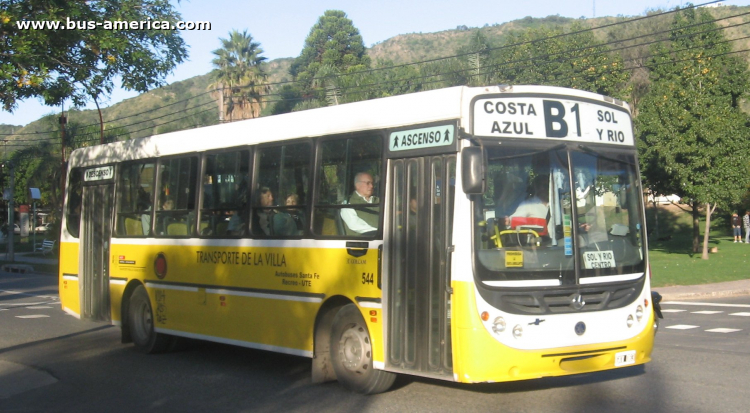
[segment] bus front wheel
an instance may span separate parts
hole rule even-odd
[[[331,359],[337,378],[342,385],[355,392],[366,394],[375,394],[385,391],[390,388],[397,376],[393,373],[373,369],[372,350],[371,339],[366,325],[358,308],[353,304],[348,304],[340,309],[333,320],[331,335]]]
[[[166,351],[170,343],[170,337],[166,335],[157,333],[154,330],[153,313],[149,297],[145,287],[141,285],[135,289],[130,299],[128,315],[128,323],[131,337],[137,350],[144,353],[158,353]]]

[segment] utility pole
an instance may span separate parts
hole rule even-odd
[[[8,206],[8,211],[9,219],[8,226],[7,259],[12,262],[14,262],[14,227],[15,229],[14,220],[14,191],[15,177],[14,164],[6,162],[6,167],[8,167],[10,176],[9,175],[10,182]]]
[[[64,110],[64,106],[63,106],[61,115],[59,118],[59,122],[61,129],[61,178],[60,185],[61,191],[59,192],[63,195],[65,190],[66,174],[67,169],[65,159],[65,152],[66,132],[65,127],[67,120]]]

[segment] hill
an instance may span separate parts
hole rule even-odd
[[[214,124],[218,123],[217,96],[208,92],[211,77],[206,74],[170,84],[102,109],[102,116],[106,126],[105,134],[107,138],[119,140]],[[579,19],[557,16],[549,16],[545,18],[525,18],[502,24],[486,25],[481,28],[470,28],[463,26],[435,33],[421,33],[403,34],[373,45],[367,50],[373,62],[387,62],[398,64],[424,61],[452,55],[469,44],[471,38],[479,29],[492,47],[501,47],[505,42],[509,33],[540,27],[566,29],[577,21],[588,27],[598,27],[627,19],[623,16],[588,19]],[[30,144],[46,139],[59,141],[57,121],[57,115],[49,115],[22,127],[10,125],[0,125],[0,133],[17,133],[5,138],[10,141],[20,140]],[[68,133],[77,135],[79,142],[99,143],[99,116],[96,110],[71,110],[68,114]],[[655,27],[663,30],[669,27],[671,16],[664,16],[656,19],[618,26],[608,30],[596,30],[596,34],[601,40],[627,39],[639,36]],[[750,48],[750,29],[747,24],[750,20],[750,16],[746,15],[718,22],[725,27],[734,25],[724,31],[727,37],[744,39],[733,43],[734,50],[746,50]],[[264,63],[271,85],[291,80],[288,71],[293,59],[285,58]],[[750,12],[750,7],[726,6],[713,8],[709,10],[718,18]],[[632,58],[639,53],[644,53],[645,47],[622,50],[623,58]]]

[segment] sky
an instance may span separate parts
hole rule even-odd
[[[343,10],[359,30],[366,46],[370,47],[400,34],[440,32],[464,25],[470,28],[504,23],[528,16],[541,17],[556,15],[567,17],[638,16],[651,9],[669,9],[687,4],[687,1],[678,0],[455,0],[277,0],[184,0],[173,3],[184,21],[207,21],[211,23],[211,31],[183,31],[182,36],[189,48],[189,60],[177,66],[166,82],[171,83],[211,72],[212,51],[220,47],[220,38],[226,38],[232,29],[247,30],[261,46],[268,60],[298,56],[312,27],[326,10]],[[59,112],[60,108],[45,106],[37,99],[27,99],[11,114],[0,109],[0,124],[25,125],[49,113]],[[106,107],[139,94],[119,89],[99,105]],[[726,5],[749,5],[750,0],[731,0],[721,2]],[[694,0],[694,4],[703,4],[712,0]],[[93,102],[85,108],[95,108]]]

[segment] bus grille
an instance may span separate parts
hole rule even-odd
[[[582,289],[542,291],[538,291],[490,294],[498,301],[493,300],[495,305],[504,311],[515,314],[539,315],[544,314],[558,314],[606,310],[620,308],[632,303],[638,296],[643,284],[639,283],[637,285],[617,286],[605,286]],[[579,293],[581,298],[577,299]]]

